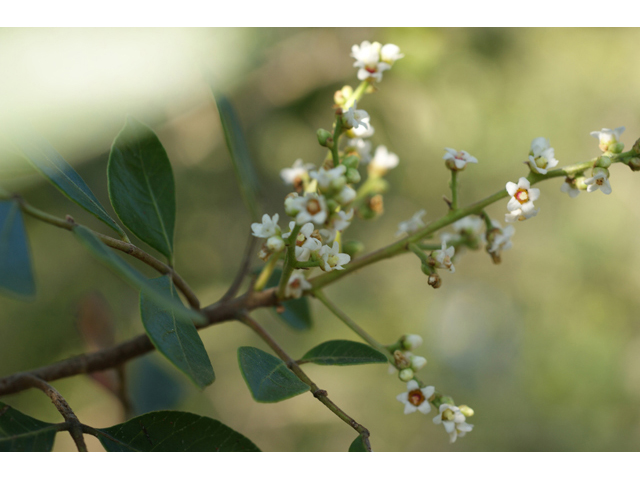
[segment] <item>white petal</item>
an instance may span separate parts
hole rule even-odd
[[[404,414],[409,414],[414,412],[418,410],[418,408],[413,405],[409,402],[407,402],[406,404],[405,402]]]
[[[442,423],[447,433],[452,433],[454,430],[455,432],[455,423],[452,421],[443,421]]]
[[[411,381],[407,382],[407,390],[410,391],[415,390],[419,388],[419,384],[418,383],[416,380],[409,380]]]
[[[514,197],[512,197],[509,201],[507,207],[508,210],[510,211],[514,211],[520,209],[521,205],[519,201]]]
[[[530,187],[530,183],[525,177],[521,177],[518,182],[518,186],[519,188],[523,188],[528,190]]]
[[[431,406],[428,400],[425,400],[421,405],[417,407],[417,410],[424,414],[430,413],[431,409]]]
[[[532,202],[537,200],[540,196],[540,189],[534,188],[530,188],[528,191],[529,197]]]
[[[612,189],[609,182],[607,181],[606,180],[600,188],[603,193],[608,195],[608,194],[612,193]]]
[[[408,401],[408,392],[404,392],[396,396],[396,398],[397,400],[404,403]],[[394,367],[394,372],[391,373],[395,373],[395,369]]]
[[[512,182],[508,182],[506,185],[506,189],[510,196],[512,196],[516,193],[518,189],[518,185]]]

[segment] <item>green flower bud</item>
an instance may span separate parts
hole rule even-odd
[[[327,199],[326,201],[327,207],[329,212],[333,212],[339,207],[339,203],[336,200],[332,199]]]
[[[608,151],[612,153],[617,154],[621,153],[624,149],[624,144],[620,142],[618,142],[613,144],[608,147]]]
[[[628,165],[632,171],[640,171],[640,158],[636,157],[634,157],[629,160]]]
[[[320,145],[326,147],[331,148],[333,145],[333,140],[331,132],[328,131],[324,129],[321,128],[317,130],[317,137]]]
[[[453,397],[447,396],[442,396],[440,399],[440,403],[443,404],[455,405],[455,403],[452,398]]]
[[[342,163],[344,165],[349,169],[358,167],[360,159],[357,155],[349,155],[344,158],[344,159]]]
[[[423,342],[422,336],[414,334],[410,334],[408,335],[404,335],[400,340],[403,349],[410,351],[415,349],[421,346]]]
[[[347,182],[352,184],[359,183],[361,180],[361,176],[359,172],[356,168],[349,168],[345,174]]]
[[[353,261],[353,258],[364,250],[364,245],[361,241],[355,240],[349,240],[342,243],[342,249],[343,253],[349,254]]]
[[[459,408],[460,412],[466,417],[470,417],[474,415],[474,410],[469,407],[465,405],[460,405]]]
[[[632,148],[635,153],[639,155],[640,155],[640,139],[638,139],[634,144]]]
[[[592,177],[597,175],[599,173],[604,173],[607,179],[609,178],[610,174],[608,169],[606,168],[594,167],[592,170]]]
[[[609,168],[611,164],[611,158],[607,155],[603,155],[598,158],[595,164],[596,167],[607,168]]]
[[[579,176],[581,177],[577,177],[574,182],[575,185],[579,190],[586,191],[588,187],[585,183],[585,177],[583,176]]]
[[[431,276],[433,273],[434,275],[434,270],[432,266],[428,264],[423,262],[421,265],[421,269],[422,273],[428,276]]]
[[[402,369],[399,373],[399,379],[404,382],[408,382],[412,379],[414,375],[414,371],[410,368]]]

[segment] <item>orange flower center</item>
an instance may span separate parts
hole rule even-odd
[[[527,190],[521,188],[516,191],[516,192],[514,196],[519,203],[523,204],[528,202],[529,200],[529,195]]]
[[[321,207],[320,202],[316,199],[310,199],[307,203],[307,204],[306,208],[309,214],[314,215],[320,212],[321,211]]]
[[[417,389],[410,391],[408,395],[408,400],[412,405],[416,406],[416,407],[420,405],[424,402],[425,398],[421,390],[420,389]]]

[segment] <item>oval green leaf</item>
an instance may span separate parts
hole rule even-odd
[[[106,450],[111,452],[259,452],[258,447],[247,438],[218,421],[210,418],[184,412],[168,411],[158,411],[139,416],[124,423],[108,428],[95,430],[95,434]]]
[[[26,415],[1,402],[0,403],[0,452],[50,452],[53,447],[55,436],[59,429],[57,425],[46,423]]]
[[[234,168],[244,202],[250,212],[252,220],[257,221],[260,217],[260,213],[256,196],[258,189],[258,183],[257,178],[240,123],[234,108],[225,96],[218,94],[214,94],[215,99],[221,122],[224,132],[226,143],[231,156]]]
[[[366,344],[345,340],[331,340],[323,343],[313,348],[304,355],[301,360],[306,363],[313,363],[321,365],[337,365],[344,366],[377,363],[387,363],[387,358],[385,355]]]
[[[309,391],[310,387],[299,379],[286,365],[283,361],[259,349],[252,347],[239,347],[238,352],[238,360],[243,377],[253,397],[257,402],[268,403],[279,402]]]
[[[32,298],[35,294],[35,285],[29,248],[21,210],[17,202],[13,201],[0,201],[0,291],[4,291],[22,298]]]
[[[349,448],[348,452],[367,452],[369,451],[366,446],[362,435],[359,435],[352,443]]]
[[[272,308],[272,312],[279,318],[284,321],[287,325],[296,330],[302,331],[311,329],[313,325],[310,309],[309,301],[307,297],[302,297],[298,299],[292,299],[281,303],[282,309]],[[282,272],[281,269],[275,269],[267,284],[266,288],[278,286]]]
[[[174,365],[185,374],[201,389],[210,384],[216,379],[211,363],[201,339],[191,319],[172,309],[168,309],[158,304],[143,291],[140,292],[140,305],[142,322],[149,337],[156,348],[160,352]],[[168,275],[148,281],[166,296],[180,302],[177,291]]]
[[[73,229],[73,233],[80,243],[87,248],[92,255],[118,275],[130,285],[139,290],[144,291],[147,296],[162,307],[175,312],[182,317],[188,318],[197,324],[203,324],[205,320],[201,314],[193,310],[187,309],[180,301],[167,295],[155,285],[149,282],[147,278],[127,263],[102,242],[92,231],[81,225],[76,225]]]
[[[165,150],[155,133],[146,125],[129,116],[125,125],[116,138],[111,149],[108,166],[108,186],[111,203],[118,216],[125,226],[139,238],[166,256],[171,263],[173,255],[173,243],[176,207],[174,178],[170,162]]]
[[[19,150],[40,173],[68,198],[93,215],[117,232],[123,238],[127,237],[122,229],[108,214],[84,181],[73,168],[53,147],[50,143],[34,131],[23,127],[20,135],[14,135],[11,139]]]

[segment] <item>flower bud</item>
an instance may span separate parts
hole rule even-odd
[[[349,169],[358,167],[360,159],[357,155],[347,155],[344,159],[342,163],[344,165]]]
[[[460,405],[459,408],[460,412],[466,417],[470,417],[474,415],[474,410],[469,407],[465,405]]]
[[[610,167],[611,163],[611,158],[607,155],[603,155],[598,158],[595,164],[596,167],[605,168],[605,169]]]
[[[441,277],[436,273],[434,273],[429,276],[428,280],[428,284],[434,288],[435,289],[440,288],[440,287],[442,283]]]
[[[620,142],[615,142],[617,143],[614,143],[608,147],[609,152],[616,154],[622,153],[624,149],[624,144]]]
[[[295,216],[300,212],[296,199],[299,198],[297,193],[289,193],[285,198],[284,204],[285,212],[288,216]]]
[[[592,170],[592,177],[596,176],[599,173],[604,173],[607,179],[609,178],[610,174],[608,169],[606,168],[594,167]]]
[[[333,145],[333,140],[331,132],[328,131],[324,129],[321,128],[317,130],[317,137],[320,145],[326,147],[331,148]],[[331,145],[328,145],[330,141]]]
[[[427,362],[426,358],[419,356],[414,356],[411,360],[411,368],[412,368],[414,372],[419,370],[424,367],[427,363]]]
[[[342,251],[350,256],[352,260],[357,254],[361,253],[364,249],[364,245],[361,241],[355,240],[351,240],[347,241],[344,241],[342,245]]]
[[[409,352],[403,352],[400,350],[396,350],[393,354],[396,366],[400,369],[405,369],[410,367],[412,354]]]
[[[402,370],[399,372],[399,379],[404,382],[409,382],[414,376],[414,372],[411,368],[407,368]]]
[[[267,240],[267,247],[270,251],[275,252],[280,252],[284,250],[285,246],[284,240],[283,240],[281,236],[277,235],[274,235]]]
[[[640,139],[638,139],[634,144],[632,148],[635,153],[639,155],[640,155]]]
[[[422,336],[415,334],[410,334],[408,335],[404,335],[400,340],[402,347],[406,350],[410,351],[420,347],[423,342]]]
[[[342,89],[335,92],[334,96],[334,100],[335,104],[342,107],[346,102],[346,101],[353,93],[353,89],[350,85],[345,85]]]
[[[588,187],[589,186],[585,184],[585,177],[583,176],[579,176],[581,177],[577,177],[574,182],[575,185],[579,190],[586,191]]]
[[[326,202],[328,211],[330,212],[334,212],[340,205],[339,204],[336,200],[332,199],[327,199]]]
[[[431,276],[434,272],[434,270],[432,266],[424,262],[421,265],[421,269],[422,273],[428,276]]]
[[[349,168],[346,172],[345,176],[346,176],[347,183],[356,184],[354,183],[359,183],[361,180],[361,176],[359,172],[356,168]]]
[[[440,399],[440,403],[442,404],[455,405],[455,403],[452,398],[453,397],[447,396],[441,396]]]
[[[628,165],[632,171],[639,171],[640,169],[640,158],[636,157],[634,157],[629,160]]]

